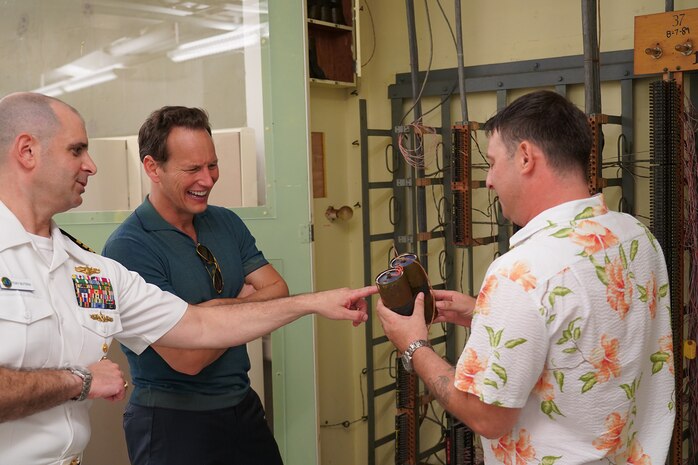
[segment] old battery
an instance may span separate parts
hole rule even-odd
[[[426,324],[431,324],[437,313],[433,297],[431,293],[427,274],[421,265],[416,254],[412,253],[404,253],[391,260],[390,265],[393,268],[402,268],[410,287],[413,296],[415,297],[421,291],[424,295],[424,316]]]
[[[378,275],[375,281],[378,287],[381,298],[385,306],[399,314],[408,316],[413,314],[414,299],[411,288],[402,268],[389,268]]]

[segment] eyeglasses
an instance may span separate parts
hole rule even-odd
[[[211,270],[207,265],[206,269],[211,277],[213,286],[218,295],[222,293],[224,284],[221,269],[215,257],[207,247],[197,242],[196,251],[200,258],[208,265],[213,266]]]

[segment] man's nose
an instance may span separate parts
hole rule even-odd
[[[84,161],[83,164],[83,169],[88,172],[88,176],[96,175],[97,171],[97,167],[94,161],[87,151],[86,156]]]
[[[205,169],[201,170],[201,177],[200,175],[199,181],[202,185],[210,187],[216,182],[216,178],[215,174],[212,170],[208,169]]]

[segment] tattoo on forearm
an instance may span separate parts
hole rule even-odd
[[[453,388],[453,383],[455,370],[451,368],[444,373],[432,380],[432,390],[434,394],[444,406],[448,405],[450,400],[451,392]]]

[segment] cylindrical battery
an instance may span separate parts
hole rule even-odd
[[[378,287],[381,298],[385,306],[399,314],[408,316],[413,314],[414,300],[409,283],[401,268],[391,268],[384,271],[377,276],[375,281]]]
[[[414,298],[420,292],[424,293],[424,316],[426,324],[431,324],[437,313],[432,295],[430,290],[428,278],[424,269],[419,262],[418,257],[413,253],[404,253],[391,260],[390,266],[394,268],[402,268],[410,287]]]

